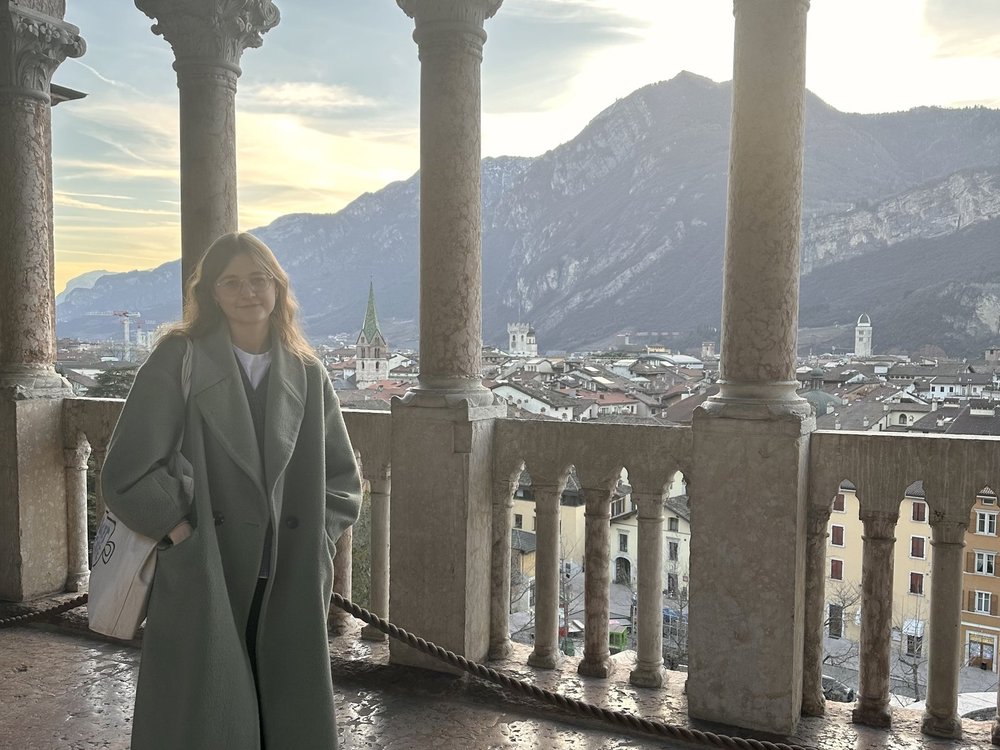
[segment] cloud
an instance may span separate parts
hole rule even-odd
[[[336,112],[359,109],[370,109],[379,104],[376,100],[360,93],[346,86],[328,84],[317,82],[288,82],[262,83],[241,87],[238,97],[239,106],[246,110],[271,110],[305,112]]]
[[[937,54],[944,57],[991,57],[1000,55],[1000,7],[996,0],[926,0],[924,20],[928,28],[937,38]]]

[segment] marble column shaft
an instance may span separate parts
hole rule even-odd
[[[87,478],[88,460],[92,449],[81,434],[78,446],[65,449],[66,469],[67,559],[67,575],[65,591],[77,592],[86,590],[89,579],[89,550],[87,504]]]
[[[388,620],[389,609],[390,547],[390,527],[391,474],[389,465],[384,468],[369,480],[370,492],[369,497],[371,517],[370,559],[371,569],[369,610]],[[383,632],[369,625],[362,627],[362,637],[367,640],[383,641],[388,637]]]
[[[401,8],[415,20],[414,40],[418,43],[421,66],[420,163],[420,361],[417,394],[427,391],[464,393],[473,405],[486,405],[492,401],[481,384],[482,313],[481,264],[481,67],[486,21],[499,8],[500,0],[397,0]]]
[[[262,46],[262,35],[279,23],[280,13],[270,0],[242,0],[238,4],[222,0],[135,0],[136,6],[157,23],[152,26],[153,33],[163,36],[173,47],[179,89],[182,264],[182,283],[187,280],[206,249],[219,235],[238,230],[235,118],[235,97],[240,70],[239,63],[245,48]]]
[[[863,523],[862,614],[860,641],[860,666],[858,700],[852,716],[854,722],[879,727],[888,727],[891,723],[889,703],[891,651],[892,606],[895,530],[899,513],[861,510],[860,517]]]
[[[771,400],[796,400],[795,381],[804,129],[806,26],[808,2],[801,0],[734,0],[736,22],[727,232],[725,253],[720,398],[759,398]]]
[[[490,660],[506,658],[512,650],[509,625],[510,619],[512,562],[513,495],[517,487],[516,481],[497,481],[494,488],[493,511],[491,585],[490,646],[489,655]]]
[[[561,658],[558,646],[558,611],[560,604],[559,558],[560,554],[559,521],[559,510],[562,487],[546,487],[535,485],[534,490],[536,521],[535,606],[534,621],[535,629],[534,648],[528,659],[529,665],[541,668],[554,668]]]
[[[611,494],[606,487],[584,488],[585,504],[585,634],[584,655],[578,667],[579,675],[607,678],[613,672],[609,644],[610,576],[610,510]]]
[[[334,580],[333,591],[346,599],[351,600],[352,594],[353,558],[352,554],[353,540],[353,527],[349,527],[337,541],[334,563]],[[341,634],[346,631],[353,617],[350,613],[336,606],[331,605],[329,613],[329,624],[332,631],[337,634]]]
[[[0,13],[8,16],[0,25],[0,206],[0,312],[4,321],[0,329],[0,386],[20,387],[25,395],[66,395],[65,383],[55,372],[55,329],[52,178],[50,81],[55,69],[68,57],[80,57],[86,48],[76,26],[21,5],[5,3]]]
[[[630,674],[630,684],[646,687],[662,687],[665,681],[663,663],[663,621],[662,617],[663,597],[663,495],[652,493],[638,493],[638,650],[636,667]]]
[[[825,712],[825,699],[822,682],[822,668],[824,651],[825,589],[827,562],[828,523],[830,516],[830,507],[821,508],[814,505],[809,510],[807,523],[805,619],[804,630],[803,689],[802,714],[808,716],[823,716]]]
[[[960,637],[964,564],[965,535],[969,519],[968,518],[931,520],[932,538],[932,564],[930,577],[931,601],[929,636],[924,642],[931,645],[928,659],[927,692],[922,723],[923,732],[933,736],[960,739],[962,735],[962,723],[957,711],[958,678],[960,666],[961,641]]]

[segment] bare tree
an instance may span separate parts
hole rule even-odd
[[[853,582],[837,581],[828,583],[827,598],[823,628],[830,638],[838,641],[838,649],[831,649],[828,641],[822,663],[837,667],[855,668],[859,654],[859,644],[855,641],[845,637],[846,618],[850,612],[857,613],[862,594],[860,584]]]

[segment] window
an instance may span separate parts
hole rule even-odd
[[[833,525],[831,528],[831,544],[835,546],[844,547],[844,527],[839,525]]]
[[[843,606],[835,604],[830,604],[828,610],[828,633],[829,637],[838,639],[842,637],[844,618],[843,619],[844,610]]]
[[[911,538],[910,556],[914,558],[925,559],[925,537],[913,536]]]
[[[668,530],[676,533],[679,529],[679,522],[677,517],[670,517],[668,520]]]
[[[676,597],[678,593],[678,576],[672,573],[667,575],[667,588],[666,595],[672,597]]]
[[[926,503],[919,501],[913,501],[911,515],[911,519],[916,522],[922,522],[926,521]]]
[[[975,552],[975,572],[980,574],[995,575],[995,562],[996,554],[988,552]]]
[[[992,496],[983,496],[979,498],[982,505],[987,506],[992,506],[996,505],[996,497]]]
[[[532,521],[532,531],[537,531],[537,521],[535,516],[533,514]]]
[[[835,496],[832,508],[834,511],[841,512],[845,512],[845,496],[843,493],[839,493]]]
[[[670,561],[677,561],[679,558],[679,546],[678,542],[672,541],[668,543],[668,556]]]
[[[909,593],[915,595],[923,595],[924,576],[922,573],[910,572],[909,589]]]
[[[619,552],[628,552],[628,535],[624,533],[619,533]]]
[[[922,645],[923,637],[914,635],[906,635],[906,655],[918,657],[922,655]]]
[[[990,614],[991,612],[991,593],[987,592],[977,591],[975,593],[975,600],[974,611],[979,613]]]
[[[905,414],[900,414],[898,422],[901,425],[906,425],[907,423],[907,418]]]
[[[517,529],[523,529],[523,514],[514,514],[513,526]]]
[[[838,559],[830,559],[830,578],[834,580],[843,580],[843,561]]]
[[[997,529],[997,513],[989,512],[977,511],[977,518],[976,533],[995,536]]]

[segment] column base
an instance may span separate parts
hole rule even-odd
[[[647,666],[639,664],[630,673],[629,680],[630,684],[640,687],[653,688],[662,688],[666,683],[666,672],[662,665],[653,665]]]
[[[852,713],[852,722],[878,728],[887,728],[891,727],[891,713],[887,704],[880,701],[867,701],[863,698],[859,698],[858,703]]]
[[[808,696],[804,694],[801,711],[801,716],[818,717],[825,716],[826,712],[825,710],[826,704],[825,698],[821,696],[818,698]]]
[[[610,677],[614,670],[614,665],[609,654],[607,657],[593,660],[589,660],[585,657],[580,663],[577,670],[578,674],[582,676],[601,678],[606,678]]]
[[[88,590],[89,578],[89,572],[85,573],[69,575],[65,586],[65,592],[80,593]]]
[[[491,643],[488,656],[489,660],[500,660],[505,659],[513,653],[513,643],[509,638],[497,643]]]
[[[74,396],[72,387],[68,381],[51,368],[22,366],[8,368],[0,371],[0,399],[16,401],[31,399],[60,398],[70,398]]]
[[[383,642],[387,640],[388,636],[380,630],[370,625],[365,625],[361,631],[361,638],[364,640],[376,642]]]
[[[961,739],[962,735],[962,723],[960,718],[956,714],[946,717],[937,717],[925,711],[922,719],[921,730],[924,734],[935,737],[953,739]],[[995,738],[996,727],[994,727],[994,736]]]
[[[488,407],[494,404],[493,392],[483,386],[480,379],[449,377],[420,376],[415,387],[410,390],[401,400],[406,406],[433,408],[461,406],[463,402],[467,402],[469,407]]]
[[[540,669],[555,669],[562,660],[564,655],[555,647],[541,651],[537,649],[532,651],[527,660],[528,665]]]
[[[348,632],[349,628],[349,622],[353,619],[351,615],[336,607],[328,616],[328,622],[327,620],[328,630],[335,636],[341,636]]]
[[[1000,745],[1000,715],[995,720],[991,732],[991,738],[992,744],[996,745]]]

